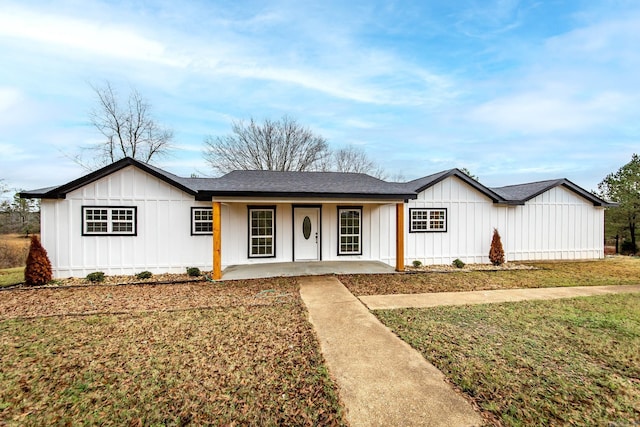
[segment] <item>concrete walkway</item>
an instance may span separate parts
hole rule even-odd
[[[488,290],[482,291],[409,294],[363,296],[358,298],[370,309],[425,308],[446,305],[459,305],[506,302],[530,300],[543,300],[622,293],[640,292],[640,285],[621,285],[617,286],[591,286],[521,289]]]
[[[407,344],[401,340],[377,320],[375,316],[334,277],[306,277],[300,278],[301,296],[308,309],[310,320],[319,338],[322,352],[328,367],[338,386],[340,395],[346,407],[346,418],[352,427],[365,426],[470,426],[482,424],[482,419],[474,410],[470,403],[457,393],[444,379],[444,375]]]
[[[271,277],[294,276],[324,275],[339,274],[364,274],[395,273],[394,267],[378,261],[315,261],[313,262],[259,263],[261,264],[237,265],[229,266],[222,273],[222,280],[231,280],[261,278]]]

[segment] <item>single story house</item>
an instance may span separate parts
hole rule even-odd
[[[597,259],[604,256],[604,209],[608,203],[564,178],[489,189],[455,168],[405,183],[386,182],[365,174],[329,172],[234,171],[219,178],[184,178],[130,158],[125,158],[64,185],[20,193],[23,198],[41,198],[41,240],[51,259],[55,278],[82,277],[93,271],[103,271],[108,274],[133,274],[145,270],[155,273],[184,272],[187,266],[213,271],[214,278],[220,278],[223,269],[231,265],[257,263],[335,260],[377,260],[403,270],[405,264],[417,260],[425,264],[450,264],[456,257],[467,263],[487,263],[493,228],[499,229],[507,260]]]

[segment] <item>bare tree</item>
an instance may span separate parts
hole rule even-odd
[[[371,175],[380,179],[385,179],[386,175],[385,171],[377,164],[369,158],[363,149],[352,145],[339,149],[333,153],[333,169],[339,172],[346,172],[363,173]]]
[[[209,136],[205,138],[204,158],[214,170],[223,173],[235,170],[258,170],[299,171],[320,170],[329,155],[329,150],[326,140],[300,124],[294,119],[284,115],[280,120],[273,121],[266,118],[262,123],[258,123],[252,118],[247,122],[241,120],[232,122],[232,133],[226,136],[218,137]]]
[[[97,105],[89,114],[90,121],[97,130],[106,138],[104,142],[91,149],[97,151],[96,162],[98,166],[113,162],[125,157],[130,157],[147,163],[158,157],[166,154],[170,150],[174,132],[161,126],[151,117],[151,106],[140,94],[136,89],[132,89],[125,103],[120,98],[108,80],[103,86],[91,86],[97,97]],[[78,163],[85,165],[76,157]]]

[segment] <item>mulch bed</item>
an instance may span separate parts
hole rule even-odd
[[[297,298],[298,286],[295,278],[279,278],[246,280],[223,282],[211,282],[203,281],[166,285],[151,282],[142,284],[115,284],[120,281],[114,278],[122,276],[105,277],[105,282],[113,285],[92,284],[66,279],[61,286],[53,287],[30,288],[26,287],[0,292],[0,319],[68,315],[83,315],[105,313],[109,314],[154,311],[170,311],[203,308],[246,305],[270,305],[282,303]],[[165,275],[156,275],[152,280],[166,279]],[[179,275],[172,275],[174,282],[180,280]]]
[[[459,272],[482,271],[494,271],[517,270],[532,270],[537,268],[535,266],[513,263],[505,263],[501,265],[485,264],[466,264],[463,268],[458,268],[452,265],[425,265],[418,267],[414,267],[411,265],[405,266],[405,270],[409,273],[432,272]]]

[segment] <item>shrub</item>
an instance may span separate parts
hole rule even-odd
[[[141,279],[148,279],[152,277],[154,275],[149,271],[143,271],[137,274],[136,273],[136,278]]]
[[[422,266],[422,265],[421,261],[417,260],[414,260],[412,263],[413,267],[418,268]]]
[[[620,248],[621,254],[625,255],[634,254],[637,252],[637,248],[635,248],[631,240],[624,240],[621,245],[621,250]]]
[[[95,283],[99,282],[103,282],[105,278],[105,274],[102,272],[97,271],[99,272],[93,272],[87,275],[86,278],[89,281]]]
[[[462,268],[466,265],[463,261],[458,258],[452,262],[452,265],[457,268]]]
[[[491,246],[489,254],[489,258],[492,264],[496,266],[502,265],[505,261],[505,257],[503,248],[498,230],[494,228],[493,237],[492,236]]]
[[[31,241],[29,251],[26,262],[26,267],[24,272],[25,284],[29,286],[38,286],[43,285],[52,280],[52,267],[46,251],[36,236],[31,236]]]
[[[199,268],[195,267],[188,267],[187,270],[187,274],[192,277],[197,277],[201,276],[201,272]]]

